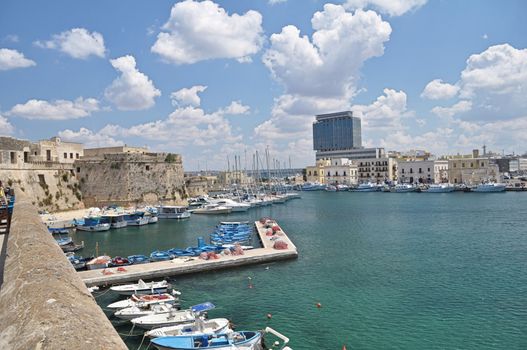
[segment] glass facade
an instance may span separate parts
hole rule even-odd
[[[313,138],[314,150],[321,151],[329,151],[344,150],[362,147],[361,138],[361,122],[360,118],[352,116],[352,112],[348,111],[346,112],[335,113],[329,114],[317,115],[315,123],[313,125]]]

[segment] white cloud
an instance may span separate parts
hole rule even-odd
[[[19,38],[18,35],[12,34],[7,34],[3,39],[3,40],[8,42],[17,43],[19,42]]]
[[[232,101],[230,105],[225,108],[218,111],[222,114],[233,115],[237,115],[248,114],[250,111],[250,107],[241,103],[241,101]]]
[[[18,68],[24,68],[37,65],[34,61],[28,59],[21,53],[15,50],[2,48],[0,50],[0,70],[8,70]]]
[[[40,47],[50,49],[57,49],[64,53],[65,53],[74,58],[81,59],[86,59],[92,55],[104,58],[105,52],[104,38],[99,32],[90,32],[84,28],[73,28],[73,29],[57,34],[53,35],[51,40],[45,41],[36,41],[35,44]]]
[[[188,105],[195,106],[200,106],[201,100],[198,94],[206,90],[207,86],[198,85],[190,88],[184,88],[177,91],[171,93],[170,97],[173,105],[178,106],[184,106]]]
[[[65,100],[57,100],[50,102],[43,100],[32,99],[23,104],[18,104],[12,107],[10,111],[6,114],[29,119],[61,120],[72,119],[76,119],[90,116],[92,112],[100,111],[99,101],[93,98],[89,98],[85,99],[80,97],[73,101]]]
[[[163,32],[159,33],[156,41],[150,50],[158,54],[166,61],[177,64],[189,64],[204,60],[220,58],[233,58],[246,63],[248,58],[259,51],[263,43],[262,15],[258,12],[251,10],[242,15],[236,14],[229,15],[226,11],[217,4],[209,0],[200,2],[188,0],[174,4],[169,19],[162,28]]]
[[[271,5],[273,5],[286,2],[288,0],[268,0],[268,3]]]
[[[134,56],[129,55],[110,60],[113,67],[122,74],[113,81],[111,85],[106,88],[104,94],[107,99],[112,102],[121,110],[140,110],[147,109],[155,105],[155,98],[161,95],[161,92],[155,87],[150,79],[136,68],[136,62]]]
[[[387,130],[400,127],[401,122],[401,118],[410,115],[407,111],[407,94],[403,91],[398,91],[386,88],[383,91],[385,95],[379,96],[371,105],[356,105],[352,107],[352,110],[356,116],[361,117],[361,124],[364,129],[372,129],[374,128]]]
[[[344,6],[349,9],[355,9],[372,8],[377,10],[382,13],[387,14],[391,16],[399,16],[405,14],[406,12],[413,11],[417,9],[426,4],[427,0],[347,0]]]
[[[65,141],[83,143],[85,147],[106,147],[119,146],[125,144],[121,141],[117,141],[111,136],[113,133],[115,126],[109,125],[98,132],[94,132],[88,129],[83,127],[78,130],[80,131],[75,131],[68,129],[58,132],[58,136]]]
[[[456,115],[469,111],[472,109],[472,102],[467,100],[462,100],[449,107],[442,107],[438,106],[433,108],[432,111],[433,113],[442,118],[447,118],[445,119],[451,118]]]
[[[3,117],[5,116],[0,115],[0,135],[4,136],[12,134],[14,130],[14,128],[7,118]]]
[[[433,99],[431,100],[449,99],[455,97],[459,91],[460,88],[458,86],[445,83],[440,79],[435,79],[427,84],[421,95],[422,98]]]

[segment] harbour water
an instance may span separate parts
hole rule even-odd
[[[298,248],[299,258],[295,260],[180,277],[174,283],[182,293],[182,307],[209,301],[218,307],[209,313],[209,317],[226,317],[232,320],[239,330],[261,329],[270,326],[289,336],[292,349],[341,349],[344,344],[349,349],[527,349],[527,194],[514,192],[490,194],[465,193],[429,194],[420,193],[349,193],[303,192],[303,199],[228,216],[195,216],[186,221],[161,220],[159,224],[97,233],[77,232],[73,236],[76,241],[84,240],[86,245],[81,254],[94,253],[95,242],[99,241],[99,252],[113,255],[147,254],[154,250],[195,245],[197,236],[206,236],[219,220],[255,220],[263,216],[275,217]],[[130,349],[137,349],[142,337],[124,337]],[[108,293],[97,298],[102,307],[118,298]],[[116,327],[120,334],[129,333],[129,324]],[[248,288],[248,277],[252,278],[253,288]]]

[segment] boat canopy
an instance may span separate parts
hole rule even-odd
[[[191,307],[191,310],[194,312],[202,312],[211,310],[215,308],[215,305],[210,302],[205,302],[207,303],[198,304]]]
[[[88,217],[84,219],[84,226],[94,226],[100,223],[100,217]]]

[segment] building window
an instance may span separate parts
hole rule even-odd
[[[51,150],[46,150],[46,159],[47,161],[51,161]]]
[[[413,168],[410,168],[410,173],[413,173]]]
[[[405,171],[404,167],[402,170],[401,168],[401,172],[404,174],[405,173],[404,169]]]
[[[454,164],[453,162],[453,167],[456,168],[457,167],[455,162]]]
[[[311,176],[311,171],[308,171],[308,176]]]
[[[473,163],[471,161],[470,165],[471,169],[473,167]]]
[[[79,159],[79,153],[76,153],[76,159]]]
[[[317,176],[318,175],[317,171],[314,171],[314,176]]]
[[[146,171],[149,171],[150,170],[150,166],[148,165],[146,165]]]
[[[64,158],[67,159],[67,153],[64,153]]]
[[[24,163],[28,163],[29,159],[29,152],[24,152]]]
[[[335,176],[338,176],[338,171],[336,171],[335,174]]]
[[[76,169],[77,173],[80,173],[80,167],[77,167]]]
[[[484,167],[484,162],[481,162],[481,167]]]
[[[428,172],[430,172],[430,168],[428,168]]]
[[[39,182],[41,185],[45,185],[46,183],[45,178],[43,174],[38,174]]]
[[[70,159],[73,159],[73,153],[70,153]]]
[[[344,171],[343,174],[343,176],[346,176],[346,171]]]
[[[329,177],[330,176],[330,172],[328,170],[327,176]]]
[[[419,173],[422,173],[422,168],[419,168]]]
[[[12,164],[15,164],[16,162],[16,153],[14,152],[10,152],[10,160]]]
[[[464,168],[465,167],[465,163],[462,163],[462,167]]]

